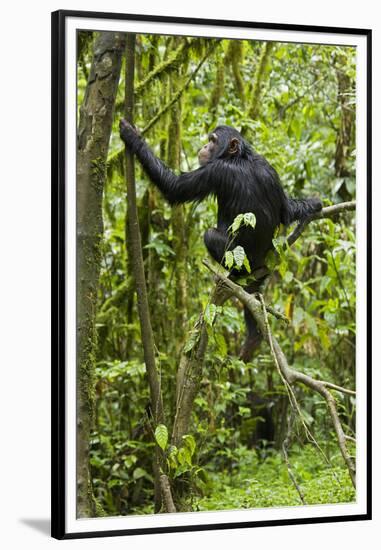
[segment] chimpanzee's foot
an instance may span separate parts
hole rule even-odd
[[[321,211],[323,206],[321,201],[319,198],[315,197],[309,199],[309,203],[313,210],[313,212],[317,212]]]

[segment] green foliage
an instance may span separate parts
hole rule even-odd
[[[245,252],[242,246],[237,246],[233,249],[234,263],[239,270],[243,265],[244,260],[246,256]]]
[[[142,346],[127,228],[123,152],[118,130],[124,96],[124,78],[122,70],[109,149],[103,208],[104,232],[96,330],[98,338],[95,378],[96,407],[91,441],[90,462],[95,497],[106,515],[153,513],[154,478],[152,460],[155,450],[161,454],[170,480],[186,486],[188,510],[208,510],[300,505],[299,497],[289,477],[280,451],[290,406],[268,350],[264,343],[252,362],[246,364],[238,359],[244,332],[242,307],[231,299],[222,307],[211,304],[212,277],[201,261],[207,256],[201,235],[216,224],[217,206],[213,197],[196,205],[183,205],[181,225],[172,210],[136,163],[136,182],[142,244],[150,308],[165,409],[165,424],[154,426]],[[260,102],[255,119],[248,115],[263,43],[243,39],[234,49],[230,40],[216,40],[214,55],[209,56],[182,94],[179,105],[182,130],[179,134],[180,168],[184,172],[198,167],[197,151],[214,125],[227,124],[244,130],[246,139],[278,170],[284,188],[290,196],[303,197],[319,195],[326,205],[355,198],[355,148],[354,131],[346,145],[345,171],[340,174],[335,166],[342,114],[355,109],[355,48],[287,43],[274,43],[259,83]],[[266,265],[275,272],[266,290],[266,301],[287,316],[291,323],[287,326],[271,316],[270,325],[292,366],[312,376],[354,389],[355,385],[356,238],[354,213],[348,213],[337,219],[314,221],[292,247],[287,246],[286,237],[293,228],[280,227],[274,236],[275,252],[268,255]],[[337,449],[336,440],[322,398],[308,390],[295,388],[304,419],[331,462],[330,467],[295,428],[289,455],[291,466],[308,504],[354,501],[355,495]],[[195,39],[173,65],[167,63],[182,44],[173,44],[173,37],[137,35],[136,80],[142,83],[153,70],[166,67],[140,89],[136,99],[135,124],[144,129],[169,100],[172,88],[181,89],[206,52],[207,40]],[[190,426],[179,447],[171,445],[171,430],[176,412],[176,384],[181,350],[192,358],[200,338],[200,322],[196,324],[202,311],[209,338],[205,366],[193,409]],[[239,212],[230,228],[231,245],[223,257],[226,268],[251,272],[244,249],[233,244],[236,233],[256,226],[254,213]],[[78,73],[78,108],[82,101],[91,64],[93,34],[82,32]],[[164,160],[168,158],[168,114],[163,114],[145,136],[155,153]],[[355,400],[346,395],[336,394],[339,412],[346,434],[355,435]],[[338,88],[338,74],[349,76],[348,104],[343,112]],[[271,447],[262,433],[268,411],[274,421],[275,443]],[[187,264],[180,262],[175,244],[180,232]],[[181,292],[178,287],[179,271],[185,284]],[[267,404],[259,407],[258,396]],[[211,90],[215,90],[211,109]]]
[[[195,503],[195,510],[205,510],[294,506],[301,504],[299,496],[288,474],[286,466],[279,453],[270,453],[264,461],[260,461],[255,454],[244,448],[236,450],[236,466],[233,472],[226,471],[221,474],[210,474],[213,478],[213,491]],[[355,494],[347,472],[341,464],[331,468],[324,465],[317,455],[309,445],[301,449],[294,449],[290,456],[293,473],[302,492],[307,504],[343,503],[354,502]]]
[[[212,327],[214,321],[217,313],[217,306],[214,304],[208,304],[205,310],[204,317],[205,320],[207,324],[211,327]]]
[[[256,222],[256,218],[253,212],[248,212],[246,213],[240,214],[236,216],[232,224],[229,229],[230,229],[232,234],[235,234],[242,225],[249,226],[253,228],[255,228]]]
[[[234,266],[239,270],[244,266],[248,273],[252,271],[244,249],[242,246],[237,246],[231,251],[227,251],[224,258],[225,264],[229,270]]]
[[[232,251],[226,251],[225,254],[225,265],[226,265],[228,269],[231,269],[233,267],[234,263],[234,255]]]
[[[196,452],[196,442],[194,438],[190,433],[183,436],[183,445],[179,448],[172,446],[169,449],[167,457],[167,463],[170,475],[174,479],[178,478],[187,474],[194,484],[199,483],[204,484],[206,477],[205,469],[199,467],[193,460]]]
[[[164,451],[166,449],[168,441],[168,431],[166,426],[164,425],[160,424],[156,427],[155,432],[155,439],[160,448]]]

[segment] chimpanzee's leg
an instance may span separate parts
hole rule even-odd
[[[255,320],[248,309],[244,306],[244,313],[246,328],[246,337],[240,352],[240,357],[243,361],[248,362],[252,359],[254,351],[259,345],[262,339],[262,336],[256,324]],[[229,236],[225,233],[214,228],[206,231],[204,238],[205,244],[211,256],[219,263],[223,263],[224,254],[229,248]],[[261,292],[261,287],[269,273],[266,267],[257,268],[253,270],[253,274],[257,279],[245,287],[246,292],[250,293]],[[234,280],[238,275],[238,277],[244,274],[234,269],[229,276]]]
[[[214,260],[221,264],[223,262],[224,254],[228,249],[229,235],[215,228],[207,230],[204,235],[204,241],[207,248],[210,254]]]
[[[246,337],[244,342],[240,351],[240,359],[244,361],[245,363],[251,361],[255,350],[261,342],[263,337],[257,326],[256,322],[252,315],[246,306],[244,308],[244,315],[246,326]],[[254,274],[257,274],[258,279],[245,287],[245,291],[251,294],[261,291],[262,286],[268,276],[268,272],[267,268],[261,268],[257,270],[254,270]]]
[[[246,327],[246,336],[243,344],[240,351],[240,359],[246,363],[251,361],[255,350],[258,347],[262,340],[262,335],[258,328],[255,320],[246,306],[244,308],[244,315]]]

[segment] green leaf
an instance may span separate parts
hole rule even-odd
[[[245,268],[248,272],[249,273],[251,273],[251,269],[250,264],[247,257],[246,258],[246,254],[244,260],[243,264]]]
[[[109,480],[107,484],[108,488],[112,489],[114,487],[118,487],[122,486],[125,482],[124,481],[120,479],[114,479],[116,478]]]
[[[215,319],[217,310],[217,306],[214,304],[208,304],[205,310],[204,317],[205,320],[208,325],[212,327],[213,323]]]
[[[284,256],[284,247],[287,246],[287,237],[280,235],[272,240],[273,245],[277,252],[282,256],[282,253]]]
[[[168,441],[168,431],[166,426],[162,424],[160,424],[156,427],[155,432],[155,439],[160,448],[164,451],[166,448]]]
[[[176,457],[178,452],[178,448],[174,445],[170,445],[168,454],[170,457]]]
[[[322,329],[319,329],[319,335],[320,341],[324,349],[327,350],[330,348],[331,344],[331,342],[328,335],[326,330]]]
[[[324,294],[323,293],[328,287],[332,282],[332,281],[331,277],[325,275],[325,276],[322,277],[320,281],[320,294]]]
[[[251,413],[251,409],[248,407],[239,406],[239,415],[245,417],[250,417]]]
[[[146,249],[153,249],[159,256],[163,257],[167,257],[171,255],[175,255],[175,253],[173,249],[165,243],[158,237],[156,237],[156,238],[146,245],[143,247]]]
[[[287,262],[283,261],[277,266],[278,271],[282,278],[283,279],[286,274],[287,270]]]
[[[231,232],[232,234],[236,233],[243,223],[246,226],[250,226],[254,229],[256,224],[256,219],[255,214],[251,212],[248,212],[243,214],[242,213],[237,215],[234,220],[231,226],[230,225]]]
[[[167,464],[168,462],[168,464],[171,469],[176,469],[178,465],[177,459],[178,449],[177,447],[172,445],[172,446],[169,447],[168,456]]]
[[[143,468],[138,467],[138,468],[135,469],[133,473],[133,478],[135,481],[143,477],[146,477],[147,473]]]
[[[189,449],[188,448],[184,446],[179,449],[177,457],[179,464],[183,466],[183,465],[188,464],[186,465],[192,466],[191,454]]]
[[[226,253],[225,251],[225,264],[229,270],[233,265],[234,263],[234,257],[232,252],[231,251],[227,251]]]
[[[223,356],[224,358],[227,354],[227,346],[226,341],[223,335],[219,333],[215,333],[214,336],[215,341],[217,345],[219,354]]]
[[[244,214],[243,219],[244,223],[246,226],[250,226],[253,228],[255,228],[256,224],[256,219],[255,214],[251,212],[248,212]]]
[[[241,268],[245,259],[246,255],[243,247],[242,246],[238,246],[234,248],[233,253],[235,264],[238,268]]]
[[[124,461],[123,461],[126,468],[130,468],[131,466],[137,462],[137,456],[135,455],[130,455],[125,457]]]
[[[298,140],[300,140],[302,132],[302,127],[299,120],[296,118],[295,118],[291,120],[290,128],[292,132]]]
[[[183,439],[185,443],[185,446],[189,449],[190,453],[190,456],[193,456],[194,453],[196,448],[196,444],[195,440],[193,436],[189,434],[187,434],[183,436]]]
[[[187,353],[191,351],[194,348],[198,341],[200,336],[200,332],[198,328],[194,328],[196,329],[191,330],[189,334],[189,336],[185,344],[183,349],[183,353]]]
[[[178,477],[183,474],[187,472],[191,469],[188,464],[185,463],[176,468],[176,470],[173,476],[174,478]]]
[[[231,231],[233,234],[237,232],[243,221],[244,215],[242,214],[240,214],[235,217],[235,218],[232,225],[231,226]]]

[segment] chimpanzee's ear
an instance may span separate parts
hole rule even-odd
[[[236,138],[232,138],[230,141],[229,147],[228,150],[229,154],[236,154],[239,150],[239,140]]]

